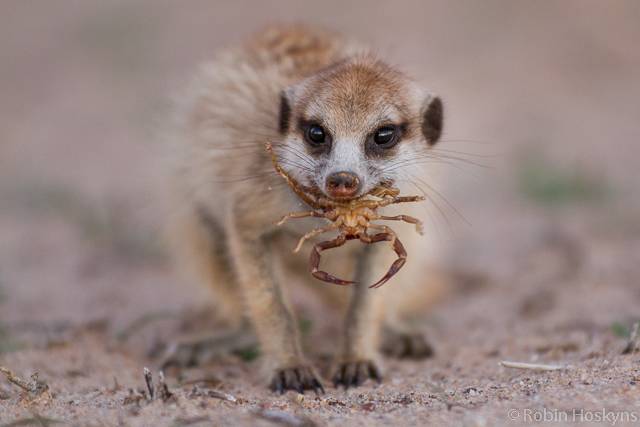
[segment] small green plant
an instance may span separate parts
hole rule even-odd
[[[611,330],[613,334],[621,338],[629,339],[631,331],[628,327],[619,322],[614,322],[611,326]]]
[[[20,343],[10,336],[8,329],[4,324],[0,323],[0,354],[7,353],[19,350],[24,347]]]
[[[8,328],[0,321],[0,354],[3,353],[16,350],[18,345],[11,339],[9,335]],[[6,302],[7,297],[3,282],[0,276],[0,306]]]
[[[54,184],[32,183],[26,183],[8,199],[13,205],[26,211],[32,215],[60,217],[77,230],[79,236],[92,246],[108,253],[122,260],[131,261],[151,262],[163,260],[164,254],[155,233],[131,220],[130,207],[122,200],[109,199],[102,201],[92,200],[68,188]]]
[[[241,359],[246,362],[250,362],[258,358],[260,354],[259,348],[256,346],[251,346],[235,351],[234,354],[237,355]]]
[[[519,190],[526,198],[538,204],[549,207],[566,205],[574,203],[579,203],[600,201],[609,194],[609,189],[603,179],[579,167],[561,167],[546,160],[541,155],[527,155],[522,162],[517,174],[517,182]]]

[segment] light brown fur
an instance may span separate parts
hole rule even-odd
[[[211,64],[205,66],[178,106],[175,125],[171,133],[173,173],[169,188],[171,237],[177,255],[200,280],[215,290],[217,304],[236,325],[245,317],[249,319],[258,337],[268,374],[273,378],[285,378],[283,388],[298,388],[286,382],[291,368],[304,377],[315,375],[301,351],[297,325],[282,286],[284,279],[276,265],[282,265],[287,276],[333,296],[326,299],[337,302],[351,291],[315,281],[306,274],[307,255],[291,255],[297,237],[318,224],[317,219],[302,219],[278,229],[274,224],[283,214],[306,208],[274,171],[263,144],[270,142],[277,146],[299,137],[295,120],[290,121],[287,135],[281,135],[278,126],[282,90],[289,90],[289,95],[297,97],[290,114],[297,118],[307,114],[327,116],[333,133],[347,137],[374,129],[376,120],[384,117],[407,122],[405,151],[425,143],[419,139],[420,123],[416,121],[424,96],[414,94],[415,85],[403,75],[351,43],[329,33],[300,27],[273,27],[257,35],[241,48],[224,52]],[[362,363],[379,364],[380,335],[384,324],[395,330],[408,330],[403,320],[405,309],[417,301],[430,302],[438,292],[422,280],[424,259],[433,253],[431,241],[413,235],[412,226],[398,231],[409,253],[408,266],[383,289],[369,290],[366,286],[354,286],[347,310],[344,338],[337,358],[339,371],[362,369]],[[395,255],[389,248],[371,248],[365,257],[363,245],[352,242],[343,248],[339,259],[327,260],[326,269],[358,280],[364,285],[383,275]],[[303,181],[311,179],[289,164],[289,172]],[[422,208],[403,208],[401,212],[424,217]],[[308,379],[300,388],[312,388]]]

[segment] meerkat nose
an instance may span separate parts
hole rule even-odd
[[[342,171],[344,172],[339,172],[333,173],[326,178],[326,188],[327,192],[331,197],[340,198],[348,198],[356,195],[360,186],[360,179],[354,173]]]

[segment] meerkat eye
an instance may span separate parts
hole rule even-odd
[[[374,142],[379,146],[383,148],[390,148],[396,144],[398,139],[397,136],[397,129],[393,126],[383,126],[376,130],[373,136]]]
[[[319,125],[314,124],[309,126],[306,133],[306,137],[308,141],[312,144],[316,144],[316,145],[325,143],[326,138],[326,134],[324,129]]]

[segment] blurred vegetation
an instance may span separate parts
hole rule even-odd
[[[631,327],[627,326],[620,322],[614,322],[611,326],[611,330],[614,335],[618,337],[626,339],[630,338],[631,332]]]
[[[246,362],[250,362],[258,358],[260,355],[259,347],[257,345],[253,345],[236,351],[233,353],[242,360]]]
[[[549,207],[562,206],[577,203],[587,203],[600,201],[611,195],[611,191],[606,182],[595,174],[578,167],[561,167],[547,160],[540,154],[525,155],[518,170],[517,183],[519,191],[528,199],[542,206]]]
[[[145,262],[162,260],[164,254],[156,234],[147,227],[142,227],[135,224],[131,214],[131,210],[124,201],[116,200],[108,200],[101,202],[95,202],[65,187],[52,184],[36,183],[38,184],[24,184],[19,188],[15,188],[3,197],[8,206],[22,210],[25,214],[61,218],[78,232],[81,238],[95,248],[105,252],[123,262]]]
[[[6,353],[19,350],[24,346],[16,340],[10,335],[8,327],[2,323],[0,323],[0,354]]]
[[[9,333],[9,328],[0,320],[0,354],[8,352],[17,350],[20,348],[20,344],[11,337]],[[7,299],[7,295],[5,289],[4,282],[1,275],[0,277],[0,313],[2,309],[2,305],[6,303]]]

